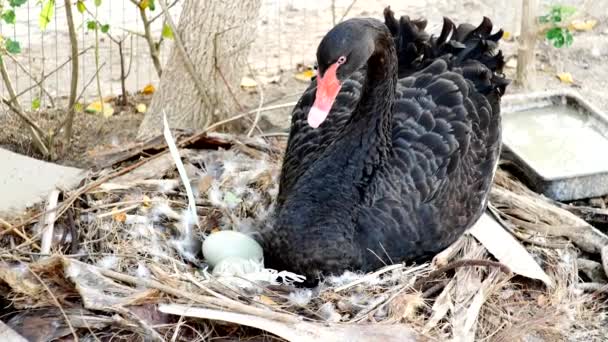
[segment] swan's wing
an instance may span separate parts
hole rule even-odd
[[[360,95],[364,77],[363,71],[359,71],[343,82],[342,87],[326,120],[315,130],[307,124],[307,115],[315,99],[316,81],[312,82],[311,86],[306,90],[292,112],[292,119],[288,143],[284,157],[280,181],[280,187],[277,202],[280,206],[286,194],[288,194],[295,181],[304,173],[325,148],[331,144],[350,116],[355,107]]]
[[[381,178],[377,180],[377,198],[373,199],[370,207],[361,211],[358,218],[359,236],[371,251],[400,259],[411,259],[424,258],[442,249],[464,231],[481,212],[489,189],[500,148],[500,117],[497,103],[499,98],[497,90],[487,94],[478,93],[474,79],[464,78],[462,69],[449,70],[445,60],[436,60],[427,68],[399,81],[393,113],[393,154]],[[378,259],[365,257],[370,262]],[[496,106],[491,105],[495,98]]]

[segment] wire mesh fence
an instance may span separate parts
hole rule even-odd
[[[314,60],[315,48],[321,38],[334,23],[351,16],[368,16],[381,17],[383,8],[389,4],[397,14],[405,14],[415,17],[423,16],[429,18],[431,31],[438,29],[443,14],[455,12],[455,7],[459,8],[457,21],[480,21],[479,13],[492,17],[496,25],[517,33],[520,2],[503,0],[489,1],[415,0],[388,1],[368,0],[336,0],[332,1],[314,0],[262,0],[255,41],[250,52],[249,62],[257,73],[272,74],[295,69],[298,64],[311,64]],[[104,34],[99,35],[99,59],[96,63],[95,48],[95,31],[87,29],[87,22],[95,17],[102,23],[109,24],[109,33],[118,40],[124,40],[123,56],[126,62],[126,87],[129,92],[140,90],[148,84],[157,84],[159,80],[151,59],[147,41],[142,35],[143,29],[138,7],[129,0],[102,1],[101,7],[90,6],[90,13],[74,12],[80,52],[79,92],[83,93],[85,100],[89,100],[97,95],[99,89],[91,82],[99,69],[102,96],[119,95],[121,88],[121,71],[118,45]],[[14,86],[24,106],[38,102],[42,108],[68,97],[70,85],[70,44],[64,2],[55,0],[54,16],[45,31],[39,28],[39,18],[42,4],[35,1],[28,1],[16,10],[16,25],[0,24],[0,35],[21,42],[22,53],[4,59]],[[154,37],[160,37],[163,27],[163,18],[158,7],[149,17],[159,16],[150,26]],[[161,45],[160,58],[162,64],[166,63],[172,47],[172,41],[165,39]],[[182,0],[176,0],[170,12],[176,22],[179,18]],[[585,6],[592,2],[607,9],[602,0],[571,1],[574,5]],[[0,94],[6,98],[6,86],[0,81]],[[555,1],[540,1],[545,5]]]

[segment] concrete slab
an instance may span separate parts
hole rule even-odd
[[[76,168],[66,167],[51,163],[42,161],[18,154],[12,152],[4,149],[0,149],[0,217],[6,217],[16,215],[23,211],[28,207],[46,199],[49,193],[56,188],[63,189],[69,189],[75,187],[85,176],[85,171]]]

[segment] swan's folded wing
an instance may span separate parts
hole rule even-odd
[[[463,77],[461,69],[449,70],[445,61],[437,60],[424,70],[399,81],[394,109],[393,132],[393,153],[382,179],[378,181],[380,189],[370,208],[361,211],[358,218],[361,238],[365,238],[369,248],[377,253],[385,253],[391,256],[401,256],[406,253],[408,258],[423,257],[442,248],[465,230],[481,212],[492,178],[500,148],[500,118],[496,93],[483,94],[478,92],[474,80]]]
[[[302,174],[308,169],[312,162],[321,155],[323,150],[332,143],[349,118],[356,105],[360,95],[363,79],[363,72],[356,72],[349,79],[345,80],[329,115],[319,128],[313,129],[307,122],[307,115],[315,99],[316,84],[314,80],[293,109],[289,140],[283,163],[280,181],[280,188],[277,203],[281,204],[293,185]]]

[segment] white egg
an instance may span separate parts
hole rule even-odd
[[[229,258],[242,258],[246,260],[252,260],[261,261],[263,258],[263,251],[260,245],[252,238],[240,232],[226,230],[212,233],[204,240],[202,248],[204,257],[207,262],[212,268],[224,259]]]

